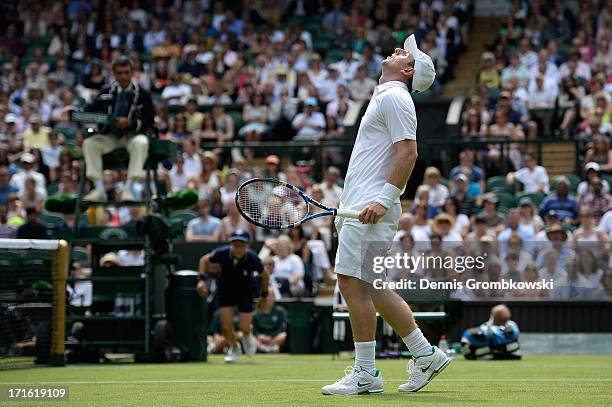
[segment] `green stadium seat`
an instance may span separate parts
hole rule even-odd
[[[84,264],[89,265],[89,259],[87,251],[83,248],[79,247],[74,247],[72,251],[72,256],[71,260],[74,262],[79,262]]]
[[[195,218],[199,216],[196,212],[189,210],[179,210],[181,211],[176,211],[171,213],[170,216],[171,219],[180,219],[184,221],[186,223]]]
[[[441,178],[439,182],[442,185],[447,186],[445,187],[450,188],[449,186],[450,182],[449,179],[445,178]]]
[[[336,39],[336,34],[332,32],[326,32],[322,30],[319,30],[316,37],[317,40],[326,40],[332,42]]]
[[[344,53],[342,49],[338,48],[333,48],[328,50],[325,54],[325,60],[330,63],[336,62],[341,60],[343,56]]]
[[[237,134],[239,130],[244,124],[242,116],[242,112],[232,111],[227,111],[226,113],[231,117],[234,123],[234,132]]]
[[[47,195],[50,196],[55,195],[58,193],[59,189],[59,183],[48,183],[46,186]]]
[[[43,213],[39,215],[39,219],[41,223],[45,224],[48,227],[54,228],[65,221],[65,219],[63,215],[47,212],[48,213]]]
[[[323,52],[328,49],[332,47],[333,44],[332,41],[324,39],[317,39],[313,41],[313,48],[319,52]]]
[[[487,178],[486,185],[486,190],[490,192],[492,192],[494,187],[495,188],[507,188],[508,186],[506,182],[506,177],[504,176],[495,176],[488,179]]]
[[[499,201],[498,206],[498,207],[505,208],[509,208],[507,209],[513,208],[517,206],[517,200],[515,196],[510,194],[511,193],[503,192],[494,192]]]

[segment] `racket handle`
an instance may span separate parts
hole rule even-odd
[[[336,215],[337,216],[347,218],[358,219],[359,217],[360,211],[347,209],[338,209]]]

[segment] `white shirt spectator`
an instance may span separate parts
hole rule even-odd
[[[274,256],[275,267],[274,270],[273,275],[277,278],[289,279],[295,275],[304,276],[304,266],[303,262],[301,258],[295,254],[291,254],[282,260],[279,256]]]
[[[46,181],[44,175],[38,172],[32,170],[28,171],[21,170],[12,176],[11,180],[11,184],[17,188],[21,194],[25,188],[25,182],[30,176],[35,179],[37,188],[45,189],[46,185]]]
[[[360,64],[357,60],[353,59],[349,60],[342,59],[342,60],[335,63],[340,73],[340,77],[345,81],[352,79],[355,75],[356,71]]]
[[[528,108],[545,109],[553,108],[555,103],[556,95],[549,89],[544,86],[541,88],[536,87],[532,90],[529,91],[527,104],[528,103]]]
[[[536,165],[532,171],[528,167],[524,167],[518,170],[515,174],[515,178],[523,184],[525,192],[539,192],[540,183],[544,184],[543,192],[548,193],[549,187],[549,178],[546,169],[542,166]]]
[[[59,167],[60,163],[60,155],[64,147],[57,145],[59,146],[52,147],[54,146],[42,147],[41,150],[44,164],[51,168],[55,168]]]
[[[521,65],[528,69],[530,69],[535,66],[537,67],[538,59],[537,55],[534,51],[530,50],[525,51],[527,52],[522,53],[520,52],[518,53],[520,62]]]
[[[377,84],[372,78],[366,77],[362,79],[355,78],[351,81],[348,86],[351,98],[357,101],[366,101],[370,99],[373,92]]]
[[[602,231],[608,235],[610,241],[611,240],[612,242],[612,210],[608,210],[601,218],[598,226]]]
[[[430,185],[429,194],[429,204],[434,206],[439,207],[443,206],[445,201],[449,194],[449,191],[447,187],[439,183],[432,187]]]
[[[168,104],[180,104],[181,98],[191,96],[191,89],[189,85],[182,83],[176,84],[170,84],[164,88],[161,95],[162,99],[166,100]]]
[[[184,167],[182,173],[178,173],[176,164],[169,172],[169,176],[171,181],[172,187],[172,191],[177,191],[186,187],[189,176]]]
[[[184,171],[187,175],[189,177],[195,176],[199,176],[202,170],[201,159],[197,153],[190,157],[184,153]]]
[[[502,70],[502,75],[501,77],[502,83],[510,82],[514,78],[518,79],[519,86],[527,86],[529,79],[529,71],[524,66],[520,65],[516,68],[510,65]]]
[[[298,130],[296,138],[304,138],[308,139],[320,137],[321,132],[325,127],[325,117],[322,113],[318,112],[313,112],[309,117],[304,113],[298,113],[291,123],[295,127],[299,124],[305,121],[305,126]],[[309,126],[311,126],[317,127],[315,128]]]

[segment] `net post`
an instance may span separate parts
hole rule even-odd
[[[64,240],[59,240],[57,249],[54,253],[52,275],[54,295],[53,296],[52,321],[52,332],[49,365],[54,366],[65,366],[65,336],[66,314],[66,285],[68,274],[69,244]]]

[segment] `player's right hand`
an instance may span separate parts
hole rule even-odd
[[[364,224],[376,224],[386,213],[387,209],[379,203],[373,202],[364,207],[361,211],[359,215],[359,221]]]
[[[206,297],[208,294],[208,289],[205,281],[201,280],[199,280],[197,284],[196,290],[198,294],[202,297]]]

